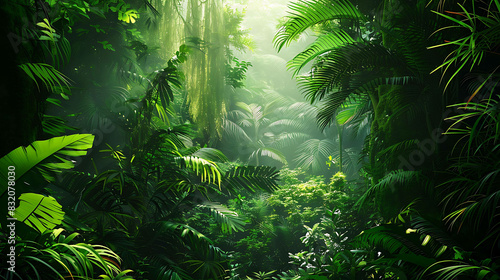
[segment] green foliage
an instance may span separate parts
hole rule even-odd
[[[286,165],[287,161],[284,155],[277,147],[284,145],[282,142],[289,144],[301,139],[305,136],[300,133],[294,133],[286,131],[279,135],[275,135],[271,132],[280,126],[287,126],[291,123],[294,124],[293,120],[283,119],[272,122],[268,117],[273,104],[271,103],[264,107],[256,104],[247,104],[243,102],[237,102],[238,110],[231,111],[229,114],[230,118],[224,119],[224,129],[225,135],[232,139],[236,140],[240,142],[239,146],[244,149],[248,149],[248,153],[241,155],[245,157],[248,156],[248,162],[254,163],[258,166],[264,157]]]
[[[45,42],[48,44],[43,44],[44,49],[48,51],[54,65],[58,67],[65,63],[69,61],[71,53],[71,49],[69,41],[64,37],[58,34],[51,24],[47,18],[44,18],[42,22],[38,22],[36,25],[42,28],[40,32],[44,35],[40,35],[38,39],[43,42]]]
[[[16,258],[16,275],[22,279],[46,279],[47,274],[56,279],[64,279],[67,277],[82,278],[87,279],[97,277],[101,277],[105,279],[135,279],[125,274],[132,272],[129,270],[122,271],[120,267],[121,260],[119,256],[108,248],[103,246],[84,243],[76,243],[75,239],[81,236],[77,233],[73,233],[68,235],[63,234],[64,229],[55,229],[46,231],[32,240],[23,240],[21,239],[16,242],[16,247],[19,254]],[[2,243],[4,248],[7,243]],[[10,277],[8,273],[6,276]]]
[[[298,154],[295,160],[298,166],[302,168],[307,169],[312,168],[312,170],[320,170],[324,164],[324,160],[320,159],[325,159],[334,154],[334,150],[335,144],[333,140],[329,139],[309,139],[299,146],[297,150]]]
[[[254,192],[260,189],[260,190],[271,191],[277,188],[276,180],[278,177],[278,172],[275,168],[271,167],[263,166],[236,166],[229,170],[225,173],[223,182],[225,188],[231,191],[235,192],[239,189],[246,189]]]
[[[231,86],[235,88],[240,88],[244,86],[243,82],[246,77],[246,73],[249,67],[253,66],[250,62],[242,61],[235,57],[232,57],[232,59],[229,64],[228,62],[226,65],[226,70],[225,74],[226,84]],[[234,62],[234,68],[232,65]]]
[[[38,88],[39,88],[37,79],[43,82],[46,88],[52,92],[59,93],[63,97],[67,98],[64,92],[64,87],[69,88],[69,83],[67,77],[52,66],[44,63],[26,63],[18,66],[36,83]]]
[[[470,71],[475,67],[481,64],[482,60],[486,53],[490,53],[500,39],[498,29],[500,25],[500,2],[497,0],[491,0],[486,6],[486,3],[481,4],[471,3],[471,10],[458,3],[457,4],[462,11],[456,12],[446,11],[449,15],[433,11],[437,14],[452,22],[454,25],[442,27],[435,32],[439,32],[447,29],[456,28],[464,30],[467,34],[461,38],[445,41],[445,43],[430,47],[433,48],[447,46],[452,46],[456,48],[451,52],[443,63],[432,72],[443,69],[443,76],[452,66],[459,65],[446,83],[446,88],[462,69],[466,70],[465,66],[470,65]],[[484,85],[484,82],[474,93],[469,100],[470,101]],[[452,17],[453,14],[459,15],[460,19]],[[493,74],[499,68],[497,67],[490,73]],[[482,9],[485,12],[477,12]]]
[[[52,197],[47,197],[39,194],[31,193],[23,193],[18,199],[20,202],[14,213],[13,217],[20,221],[37,230],[38,232],[43,233],[47,230],[51,230],[60,225],[65,213],[62,210],[62,206]]]
[[[312,105],[280,96],[267,80],[259,80],[259,88],[245,89],[243,81],[252,63],[234,57],[228,46],[241,50],[252,48],[248,33],[240,28],[244,14],[223,6],[221,1],[50,1],[7,3],[2,11],[5,29],[31,38],[20,38],[17,56],[6,57],[6,69],[22,69],[4,76],[18,86],[24,116],[35,117],[34,125],[20,128],[24,136],[15,136],[14,147],[25,144],[0,159],[0,170],[15,170],[15,181],[1,173],[2,195],[8,186],[16,186],[20,204],[12,215],[20,220],[16,242],[17,277],[24,279],[67,278],[98,279],[499,279],[498,242],[500,235],[498,176],[499,172],[498,45],[499,0],[461,2],[396,1],[298,0],[289,4],[290,12],[273,40],[279,52],[310,29],[317,35],[315,41],[292,58],[287,65],[298,77],[299,85]],[[401,161],[411,157],[450,120],[446,141],[435,144],[423,162],[401,170]],[[75,125],[82,131],[94,131],[99,141],[90,157],[82,158],[93,145],[94,134],[75,134],[43,140],[47,135],[59,136]],[[227,137],[218,146],[236,154],[227,154],[258,166],[243,166],[229,161],[225,154],[211,146],[222,136]],[[70,76],[73,80],[72,99],[62,102],[46,97],[49,91],[68,99]],[[444,107],[456,103],[457,112],[442,121]],[[302,168],[277,170],[262,163],[288,164]],[[363,159],[358,163],[358,148],[367,132]],[[362,164],[363,181],[352,181]],[[314,115],[322,132],[310,129]],[[444,86],[432,72],[443,71]],[[54,112],[45,109],[48,103],[59,106]],[[66,236],[58,225],[76,232]],[[3,268],[1,277],[10,279],[12,275]],[[266,97],[266,104],[252,100],[257,97]],[[5,241],[0,245],[2,252],[10,249]],[[29,83],[37,85],[38,93],[29,88]],[[335,123],[337,131],[326,128]],[[283,60],[275,55],[272,63]],[[311,62],[310,72],[302,74]],[[77,172],[66,172],[77,165]],[[165,57],[177,48],[172,58]],[[309,176],[323,172],[326,176]]]
[[[231,234],[233,231],[243,231],[246,223],[236,212],[232,211],[221,205],[216,203],[205,203],[204,206],[208,208],[212,214],[215,219],[217,223],[221,225],[221,229],[223,233],[227,233]]]
[[[274,40],[275,46],[279,51],[286,45],[287,45],[300,34],[317,24],[336,19],[350,19],[361,20],[363,17],[361,13],[348,1],[341,0],[331,3],[328,1],[300,1],[289,4],[289,9],[293,11],[289,17],[288,21],[284,24],[278,32]],[[346,33],[340,32],[335,39],[340,39]],[[303,55],[309,59],[309,56],[306,51]],[[321,46],[322,44],[315,43],[316,46]],[[311,50],[314,50],[315,46],[311,46]],[[326,50],[321,49],[320,52],[325,52]],[[325,41],[332,42],[332,41],[325,40]]]
[[[65,156],[76,157],[85,155],[87,150],[92,147],[94,136],[90,134],[77,134],[52,138],[48,140],[36,141],[27,147],[19,147],[0,159],[0,167],[6,170],[10,166],[14,166],[16,175],[16,182],[26,173],[34,167],[43,174],[44,178],[48,180],[53,180],[53,176],[50,173],[73,168],[75,164],[70,160],[64,158]],[[7,190],[7,173],[0,174],[0,181],[2,185],[0,192],[3,193]]]
[[[272,271],[264,272],[260,271],[258,272],[254,272],[253,276],[251,277],[247,276],[247,279],[263,280],[267,280],[272,279],[271,276],[277,271]]]

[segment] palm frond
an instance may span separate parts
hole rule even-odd
[[[52,66],[44,63],[25,63],[18,66],[36,83],[38,90],[39,88],[38,81],[41,81],[48,90],[55,93],[60,93],[63,97],[68,98],[64,93],[64,88],[69,89],[69,80],[67,77]]]
[[[228,209],[224,206],[218,203],[210,202],[205,202],[202,206],[209,209],[212,215],[220,226],[223,233],[227,233],[231,234],[234,230],[236,232],[243,231],[246,223],[244,219],[235,212]]]
[[[499,265],[489,258],[484,260],[479,263],[469,263],[464,261],[456,260],[448,260],[436,262],[425,271],[424,275],[430,271],[429,275],[435,275],[433,279],[440,280],[450,280],[457,279],[463,276],[468,277],[472,279],[500,279],[500,275],[498,272]]]
[[[42,123],[43,132],[53,136],[59,136],[63,135],[66,131],[67,130],[74,130],[77,128],[70,126],[66,125],[66,121],[63,119],[57,116],[48,115],[44,114],[43,116]]]
[[[78,236],[78,233],[73,233],[68,236],[63,235],[64,228],[47,231],[36,240],[22,241],[29,245],[25,247],[20,257],[27,269],[21,272],[28,280],[34,275],[38,275],[38,279],[42,279],[39,274],[43,271],[38,272],[38,269],[44,267],[49,269],[51,275],[58,276],[62,279],[66,277],[82,278],[95,277],[95,273],[105,273],[106,276],[111,277],[123,276],[132,271],[128,270],[122,271],[120,267],[121,259],[117,254],[105,246],[82,243],[73,244],[73,240]],[[119,279],[132,279],[130,278],[116,278]]]
[[[408,184],[408,182],[418,180],[421,176],[421,171],[411,171],[397,170],[393,170],[384,176],[379,182],[374,185],[370,186],[370,187],[360,198],[355,205],[360,206],[358,207],[363,207],[367,200],[373,197],[376,193],[380,193],[384,189],[388,188],[397,184]]]
[[[419,141],[415,139],[411,139],[409,140],[405,140],[392,145],[382,150],[377,153],[377,157],[384,157],[389,154],[393,155],[399,152],[407,150],[412,148],[415,149],[417,144],[419,143]]]
[[[309,139],[299,146],[297,150],[297,155],[294,160],[298,166],[307,169],[312,168],[313,172],[314,171],[322,170],[322,167],[326,167],[325,163],[328,159],[328,157],[333,155],[335,151],[335,144],[333,140],[327,139]]]
[[[425,255],[421,245],[420,234],[413,232],[407,232],[407,228],[402,225],[389,224],[385,224],[363,231],[360,235],[355,238],[354,243],[355,244],[362,247],[371,246],[375,246],[386,251],[390,254],[410,254]]]
[[[58,172],[63,169],[70,169],[74,167],[74,162],[65,158],[65,156],[74,157],[86,155],[86,150],[91,148],[94,140],[94,135],[90,134],[76,134],[66,136],[56,137],[46,140],[33,142],[29,147],[19,147],[0,159],[0,167],[7,171],[9,166],[15,167],[16,180],[18,180],[28,171],[35,167],[42,173],[47,180],[54,180],[49,172]],[[8,182],[7,172],[0,174],[0,181],[1,185],[0,190],[2,194],[7,190],[7,180]]]
[[[331,51],[340,46],[347,44],[353,43],[356,41],[343,30],[339,29],[334,33],[329,33],[321,35],[317,38],[315,42],[308,46],[308,48],[297,55],[291,60],[287,64],[287,68],[295,70],[294,71],[293,75],[297,75],[308,63],[312,61],[319,56]]]
[[[222,176],[218,166],[215,162],[208,160],[195,156],[184,156],[176,158],[178,159],[181,168],[187,168],[196,173],[197,176],[200,176],[201,181],[204,182],[211,183],[215,184],[219,186],[221,185]]]
[[[279,149],[294,145],[299,143],[303,143],[306,139],[310,138],[310,135],[305,133],[297,132],[284,132],[276,136],[272,143],[272,146]]]
[[[326,1],[328,0],[312,1],[301,1],[303,0],[289,4],[289,8],[290,10],[287,22],[279,29],[274,39],[275,48],[279,51],[286,45],[287,45],[299,35],[309,28],[317,24],[329,21],[341,19],[345,19],[362,20],[364,17],[354,5],[352,5],[350,1],[344,0]]]
[[[224,174],[223,183],[223,187],[227,189],[232,192],[235,192],[239,189],[245,189],[254,192],[258,190],[270,191],[274,190],[278,188],[276,181],[279,173],[274,167],[260,166],[237,166],[228,171]]]
[[[282,152],[277,149],[269,147],[262,147],[264,146],[260,147],[251,154],[249,158],[251,160],[255,158],[263,157],[267,157],[284,164],[287,164],[286,158]]]
[[[354,91],[351,93],[367,93],[374,88],[382,83],[390,83],[392,80],[386,80],[387,75],[380,71],[385,68],[390,69],[396,68],[401,69],[405,74],[406,65],[404,59],[394,52],[382,46],[368,43],[354,43],[341,46],[334,49],[314,65],[310,73],[300,76],[298,82],[300,88],[306,97],[312,102],[320,100],[327,94],[335,90],[342,91],[347,90]],[[358,79],[353,80],[353,76]]]
[[[209,160],[216,162],[224,163],[229,161],[227,157],[219,150],[212,148],[199,148],[195,151],[191,155]]]
[[[238,141],[245,142],[251,142],[252,140],[241,126],[230,120],[226,119],[224,119],[223,125],[224,132],[227,136],[232,138]]]

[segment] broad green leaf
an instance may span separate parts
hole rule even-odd
[[[36,167],[48,181],[53,179],[49,172],[58,172],[62,169],[69,169],[74,167],[74,163],[71,161],[61,156],[81,156],[86,155],[86,150],[91,148],[94,140],[94,135],[90,134],[75,134],[66,136],[56,137],[46,140],[36,141],[27,147],[19,147],[0,159],[0,194],[3,194],[7,189],[8,179],[8,175],[7,171],[9,167],[14,168],[15,176],[16,181],[32,168]]]
[[[26,193],[19,196],[20,205],[16,209],[13,216],[19,221],[24,223],[42,233],[48,229],[52,229],[56,226],[61,224],[65,213],[62,211],[62,207],[53,197],[49,197],[33,193]]]

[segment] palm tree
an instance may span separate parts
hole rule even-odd
[[[269,103],[263,107],[256,104],[247,104],[243,102],[235,103],[239,108],[228,113],[228,117],[224,122],[224,132],[230,139],[237,142],[243,156],[248,157],[248,161],[257,165],[261,165],[262,157],[266,157],[283,164],[287,163],[285,156],[278,148],[282,147],[304,138],[306,135],[300,132],[294,132],[280,131],[281,127],[300,126],[300,124],[291,119],[280,119],[273,121],[270,117],[275,104]]]
[[[335,123],[335,115],[342,111],[341,106],[360,99],[366,104],[360,112],[369,118],[371,129],[365,145],[368,156],[368,165],[365,169],[369,172],[374,184],[385,175],[400,166],[399,156],[406,158],[416,145],[401,150],[404,143],[421,139],[430,138],[433,130],[440,125],[445,100],[442,97],[438,77],[427,75],[433,70],[437,60],[445,56],[440,52],[430,52],[426,49],[433,41],[428,40],[438,21],[427,10],[424,1],[418,1],[416,8],[401,3],[395,14],[387,5],[381,12],[382,16],[369,21],[363,13],[348,1],[343,0],[323,1],[300,1],[290,4],[290,9],[294,11],[276,34],[275,45],[278,50],[291,43],[296,36],[311,27],[324,26],[314,43],[294,57],[289,63],[289,68],[295,70],[296,76],[312,60],[313,65],[310,71],[298,76],[298,82],[306,98],[312,103],[318,103],[319,107],[317,118],[318,125],[323,128]],[[388,148],[393,152],[382,161],[382,155]],[[409,121],[412,125],[412,130],[407,129]],[[420,121],[417,116],[422,116],[425,121]],[[332,26],[333,21],[341,23]],[[440,38],[431,37],[435,42]],[[371,26],[379,26],[375,30]]]

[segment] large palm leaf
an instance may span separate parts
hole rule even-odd
[[[49,197],[33,193],[24,193],[19,198],[20,203],[15,211],[14,216],[17,220],[26,224],[42,233],[47,229],[52,229],[61,223],[65,214],[62,210],[62,206],[52,197]]]
[[[47,89],[55,93],[59,90],[59,92],[63,97],[67,98],[64,94],[64,88],[69,89],[69,81],[67,77],[52,66],[44,63],[26,63],[19,66],[35,83],[39,89],[38,81],[41,81]]]
[[[347,0],[337,0],[333,1],[323,0],[317,1],[298,1],[289,5],[290,12],[286,23],[279,30],[274,39],[275,46],[279,51],[286,45],[287,45],[299,35],[311,27],[317,24],[333,20],[344,19],[353,19],[358,21],[363,18],[363,16],[356,7]],[[340,36],[336,39],[341,39],[346,33],[340,33]]]
[[[278,176],[278,172],[275,167],[259,166],[236,166],[230,170],[225,173],[223,180],[223,186],[227,189],[232,192],[237,192],[238,189],[246,189],[254,192],[258,190],[272,191],[278,188],[278,185],[276,184],[276,180]]]
[[[318,37],[315,42],[308,47],[308,48],[297,55],[291,60],[287,63],[287,67],[294,70],[294,75],[298,74],[302,68],[319,56],[334,50],[337,47],[355,42],[355,40],[343,30],[339,30],[335,33],[328,33]]]
[[[310,139],[298,146],[297,152],[297,157],[294,159],[298,166],[307,169],[312,168],[313,172],[321,171],[326,166],[325,162],[327,161],[328,157],[334,155],[335,151],[337,150],[334,141],[329,139]]]
[[[212,215],[220,226],[223,233],[227,233],[231,234],[234,231],[243,231],[246,223],[244,219],[235,212],[228,209],[224,206],[218,203],[210,202],[205,202],[202,206],[209,209]]]
[[[47,180],[52,180],[53,178],[50,173],[59,171],[63,169],[69,169],[74,167],[74,162],[64,157],[76,157],[86,155],[86,150],[91,148],[94,140],[94,135],[88,134],[77,134],[65,136],[56,137],[46,140],[36,141],[27,147],[19,147],[0,159],[0,169],[7,170],[9,166],[15,167],[15,181],[19,180],[25,173],[35,167],[42,173]],[[8,176],[6,172],[0,173],[0,193],[3,194],[7,189]]]

